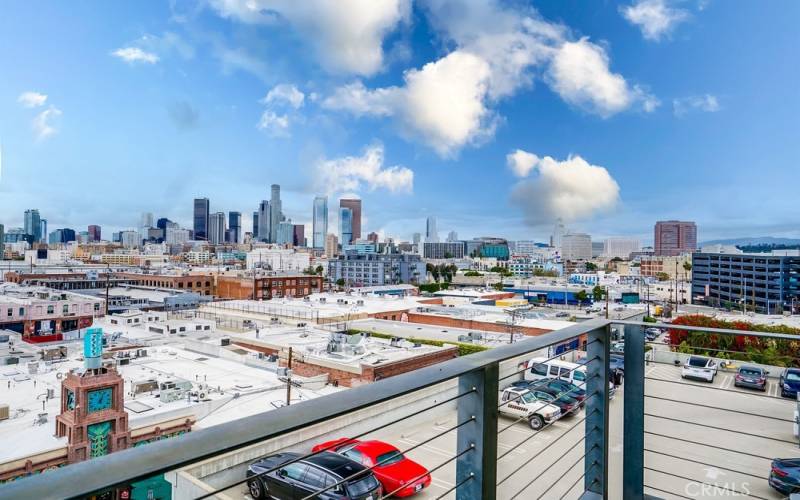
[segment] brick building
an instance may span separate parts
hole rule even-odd
[[[218,276],[215,295],[220,298],[227,299],[259,299],[268,300],[273,298],[294,297],[304,297],[314,293],[322,292],[323,286],[323,278],[318,276],[298,274],[291,275],[259,276],[254,278],[238,276]]]

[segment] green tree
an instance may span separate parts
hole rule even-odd
[[[592,262],[586,262],[585,265],[586,271],[596,271],[598,268],[596,264]]]
[[[579,290],[575,295],[576,299],[580,302],[584,302],[588,300],[588,295],[586,291],[584,290]]]
[[[689,262],[687,261],[683,263],[683,268],[686,272],[691,271],[692,267],[692,264]]]
[[[665,272],[660,272],[656,273],[656,278],[661,282],[668,281],[670,280],[670,276]]]
[[[315,273],[319,275],[322,275],[324,271],[324,269],[322,265],[318,265],[315,269]]]
[[[345,282],[344,278],[340,278],[336,280],[336,285],[340,287],[344,287],[345,283]]]
[[[596,285],[592,290],[592,294],[594,302],[595,301],[599,301],[604,299],[605,297],[605,290],[602,286],[598,285]]]

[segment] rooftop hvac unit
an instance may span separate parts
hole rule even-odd
[[[469,332],[469,337],[475,340],[479,340],[483,339],[483,334],[478,332]]]
[[[344,303],[344,299],[339,298],[338,300],[337,298],[337,303],[341,304]]]
[[[130,363],[130,358],[121,358],[118,360],[119,364],[120,365],[129,365]]]
[[[7,404],[0,404],[0,421],[9,419],[10,409],[9,405]]]
[[[320,297],[319,302],[322,303],[326,303],[326,297]]]
[[[306,302],[310,302],[310,297],[308,296],[306,296],[302,299]]]
[[[362,300],[357,300],[357,304],[358,306],[362,306],[364,305],[364,301]]]
[[[278,358],[278,355],[274,354],[270,354],[267,358],[268,361],[271,362],[277,362]]]
[[[398,337],[392,337],[390,341],[390,346],[394,347],[398,347],[400,342],[402,341],[402,338]]]
[[[472,341],[472,339],[470,336],[466,335],[459,335],[458,337],[458,341],[468,343]]]

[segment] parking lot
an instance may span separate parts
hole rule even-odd
[[[791,421],[796,403],[777,396],[777,382],[770,379],[766,393],[733,387],[733,372],[720,372],[712,384],[680,379],[680,367],[652,363],[646,367],[645,402],[645,484],[654,488],[645,491],[663,498],[724,498],[737,497],[733,492],[746,493],[750,498],[783,499],[767,482],[771,458],[800,456]],[[497,499],[578,498],[582,490],[584,410],[575,415],[563,418],[536,434],[526,424],[504,416],[499,418],[498,455],[498,480]],[[406,455],[431,470],[456,454],[456,431],[434,437],[456,425],[456,414],[451,414],[403,429],[395,427],[378,433],[373,437],[392,443],[403,451],[416,446]],[[621,498],[622,458],[623,387],[611,402],[609,441],[610,474],[609,491],[611,498]],[[451,462],[434,472],[432,485],[414,498],[437,498],[447,493],[447,498],[455,498],[455,463]]]

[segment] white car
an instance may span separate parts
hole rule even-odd
[[[703,380],[712,383],[717,372],[717,365],[712,359],[700,356],[690,356],[689,358],[683,366],[681,372],[681,377],[685,379],[690,378]]]
[[[537,431],[548,425],[561,417],[561,411],[558,407],[546,401],[538,399],[534,393],[527,389],[514,387],[510,387],[501,391],[499,397],[499,412],[507,416],[527,419],[531,429]]]

